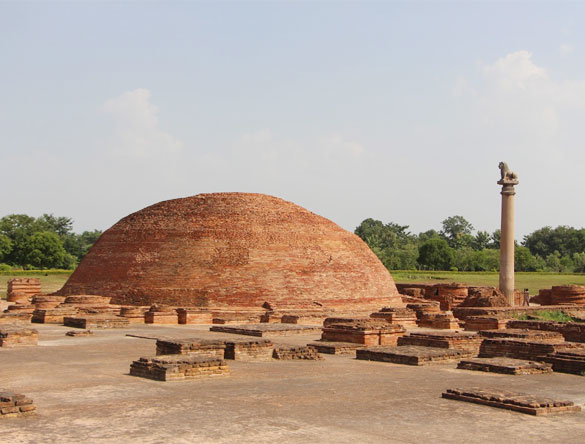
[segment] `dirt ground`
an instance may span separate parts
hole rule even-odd
[[[356,360],[346,356],[326,356],[323,361],[229,362],[231,377],[183,382],[160,382],[129,376],[129,364],[138,357],[155,355],[154,340],[127,337],[127,333],[152,336],[224,338],[235,336],[209,332],[207,326],[164,326],[138,325],[128,329],[96,330],[93,337],[65,337],[68,326],[32,325],[39,330],[39,346],[0,350],[0,387],[25,394],[33,399],[39,412],[31,417],[1,420],[0,442],[13,444],[32,443],[159,443],[163,444],[220,443],[457,443],[495,442],[499,443],[585,443],[585,413],[538,417],[440,398],[446,388],[475,386],[504,389],[570,400],[582,406],[585,402],[585,378],[561,374],[520,376],[507,376],[455,369],[455,364],[419,367]],[[318,333],[288,337],[272,338],[275,343],[305,344],[318,338]]]

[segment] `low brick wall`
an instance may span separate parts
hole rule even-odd
[[[229,367],[226,362],[222,359],[192,355],[172,355],[168,356],[159,356],[155,358],[141,358],[130,365],[130,375],[161,381],[171,381],[188,380],[205,378],[223,376],[230,376]]]
[[[5,326],[0,328],[0,347],[7,347],[34,346],[38,344],[38,331],[30,328],[23,328],[15,326]]]
[[[83,329],[98,329],[121,328],[125,328],[129,326],[129,321],[127,318],[118,316],[107,317],[101,316],[90,316],[86,317],[64,317],[64,325],[66,326]]]
[[[214,340],[195,338],[188,338],[184,339],[158,339],[156,342],[156,355],[188,354],[195,353],[201,355],[223,358],[225,353],[226,345],[223,340]]]
[[[22,394],[18,394],[13,392],[0,389],[0,419],[5,418],[10,418],[30,415],[35,413],[36,407],[33,403],[33,400]]]
[[[244,361],[267,361],[272,360],[274,344],[271,341],[259,339],[261,340],[247,340],[225,341],[225,351],[224,358],[228,359]]]
[[[412,333],[398,338],[398,345],[403,346],[408,345],[441,348],[461,350],[469,351],[474,355],[478,355],[483,338],[476,333],[462,332],[439,332],[435,333]]]
[[[303,346],[293,347],[283,346],[274,348],[273,355],[273,359],[284,360],[319,360],[323,359],[319,354],[316,349],[308,346]]]
[[[548,321],[518,320],[508,321],[508,328],[518,328],[535,330],[550,331],[557,332],[563,335],[566,341],[585,343],[585,323],[567,323]]]

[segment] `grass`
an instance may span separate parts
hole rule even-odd
[[[538,311],[533,311],[528,314],[526,313],[518,313],[512,317],[516,319],[521,320],[530,320],[534,319],[546,321],[567,322],[572,322],[576,320],[562,311],[558,310],[546,310],[548,311],[540,310],[536,310]]]
[[[392,276],[396,282],[430,283],[453,282],[457,282],[472,285],[481,285],[497,287],[499,280],[499,273],[495,272],[460,272],[438,271],[391,271]],[[518,272],[515,275],[515,287],[520,290],[528,288],[531,295],[537,294],[539,289],[548,288],[558,285],[585,285],[585,274],[538,273]]]
[[[41,282],[41,288],[43,293],[50,293],[59,290],[65,283],[71,274],[73,270],[56,270],[42,271],[35,270],[29,271],[4,272],[0,273],[0,296],[2,299],[6,299],[7,283],[8,279],[15,277],[20,278],[40,278]]]

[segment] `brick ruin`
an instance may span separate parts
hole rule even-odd
[[[38,331],[34,329],[14,326],[0,326],[0,347],[9,347],[32,346],[38,345]]]
[[[33,400],[22,394],[15,393],[4,389],[0,389],[0,419],[5,418],[10,418],[22,416],[27,416],[35,413],[36,407],[33,403]]]
[[[262,305],[267,303],[280,309],[295,309],[301,313],[308,308],[330,310],[337,312],[372,312],[384,306],[403,306],[390,273],[361,239],[330,221],[287,201],[266,195],[242,193],[215,193],[161,202],[129,215],[107,230],[95,244],[60,291],[59,295],[98,294],[112,297],[113,303],[128,305],[164,304],[184,308],[253,308],[263,313]]]
[[[230,372],[229,367],[223,359],[190,354],[188,355],[172,355],[158,356],[154,358],[147,358],[143,357],[138,360],[133,362],[130,367],[130,375],[161,381],[177,381],[189,380],[213,377],[222,377],[229,376]]]
[[[41,284],[39,278],[10,278],[7,283],[7,301],[17,303],[28,303],[35,296],[41,294]]]

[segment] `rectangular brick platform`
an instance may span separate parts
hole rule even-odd
[[[129,326],[129,321],[126,317],[114,316],[89,316],[85,317],[64,317],[64,325],[66,326],[83,329],[98,329],[121,328],[125,328]]]
[[[274,344],[269,340],[260,339],[258,340],[235,340],[225,341],[225,351],[224,358],[228,359],[244,361],[267,361],[272,360]]]
[[[286,336],[319,332],[321,331],[321,326],[312,325],[314,326],[291,324],[251,324],[249,325],[235,325],[231,326],[227,325],[218,325],[210,327],[210,331],[236,334],[260,337],[269,336]]]
[[[407,327],[417,327],[417,316],[415,311],[407,308],[403,308],[385,307],[378,312],[372,313],[369,318],[376,319],[382,319],[386,320],[389,324],[398,324]]]
[[[323,359],[314,348],[305,346],[293,347],[282,346],[274,348],[273,355],[273,359],[284,360],[319,360]]]
[[[522,375],[548,373],[552,373],[552,364],[501,357],[495,358],[477,358],[469,360],[463,360],[459,362],[457,368],[460,369],[480,371],[512,375]]]
[[[194,324],[198,325],[203,324],[212,324],[213,316],[211,312],[202,310],[180,308],[177,309],[178,317],[178,324]]]
[[[22,394],[18,394],[4,389],[0,389],[0,418],[8,418],[31,415],[36,411],[36,407],[33,403],[33,400]]]
[[[389,324],[384,320],[380,319],[360,319],[328,318],[324,322],[321,339],[322,341],[335,342],[347,342],[365,345],[365,346],[386,345],[396,345],[398,338],[405,334],[406,330],[401,325]]]
[[[144,315],[144,320],[145,324],[165,324],[169,325],[178,324],[178,314],[174,312],[155,312],[147,311]]]
[[[0,329],[0,347],[6,347],[35,346],[38,342],[38,331],[30,328],[24,328],[17,326],[2,326]]]
[[[409,345],[452,349],[465,350],[470,352],[474,355],[478,355],[483,338],[476,333],[468,332],[457,332],[447,331],[445,332],[415,332],[398,338],[398,345],[401,346]]]
[[[348,354],[355,355],[357,349],[360,349],[366,347],[362,344],[351,343],[345,342],[335,342],[319,341],[308,344],[308,346],[316,349],[319,353],[328,354]]]
[[[506,319],[500,319],[496,317],[491,317],[471,316],[473,317],[468,317],[465,321],[464,329],[467,331],[472,331],[489,330],[502,329],[506,328],[508,320]]]
[[[572,349],[583,349],[581,344],[562,342],[552,343],[545,341],[511,338],[485,338],[480,348],[480,357],[507,357],[517,359],[540,361],[546,356],[558,351],[569,351]]]
[[[379,347],[370,347],[356,350],[356,358],[362,360],[367,360],[387,362],[399,364],[414,365],[418,366],[423,365],[457,362],[463,358],[470,358],[472,354],[468,351],[417,346],[393,346],[385,347],[381,346]]]
[[[27,300],[30,300],[33,296],[41,294],[41,285],[40,278],[10,278],[7,283],[7,300],[11,302],[15,302],[23,297]]]
[[[201,379],[201,378],[229,376],[229,368],[223,359],[195,355],[190,354],[188,355],[176,355],[158,356],[155,358],[141,358],[130,365],[130,375],[161,381],[171,381]]]
[[[444,398],[468,402],[500,408],[538,416],[551,414],[562,413],[577,412],[581,411],[581,406],[575,406],[572,401],[565,401],[533,396],[533,395],[473,387],[463,389],[461,388],[449,389],[441,395]]]
[[[585,323],[576,323],[572,322],[568,323],[561,322],[545,321],[521,320],[508,321],[508,328],[516,328],[557,332],[563,335],[567,341],[576,342],[585,342]]]
[[[0,313],[0,325],[4,325],[11,324],[9,325],[22,324],[27,324],[31,322],[32,318],[32,313]]]
[[[522,329],[504,328],[506,329],[492,330],[483,330],[479,332],[479,335],[484,338],[513,338],[533,340],[554,343],[562,343],[564,339],[563,335],[559,333],[551,331],[543,331]]]
[[[32,322],[36,323],[55,324],[64,324],[64,317],[75,317],[78,313],[78,309],[74,307],[70,307],[68,308],[40,309],[34,310],[32,317]]]
[[[423,327],[437,329],[447,329],[452,330],[461,328],[456,319],[451,312],[444,312],[442,313],[426,313],[422,314],[418,320],[417,324],[419,327]]]
[[[157,339],[156,344],[156,355],[166,355],[183,354],[198,353],[196,354],[220,358],[224,358],[226,346],[225,342],[222,340],[214,340],[195,338],[188,338],[184,339]]]
[[[552,367],[555,372],[559,372],[579,375],[581,376],[585,376],[585,350],[572,350],[570,351],[558,351],[549,355],[544,358],[544,361],[552,365]]]

